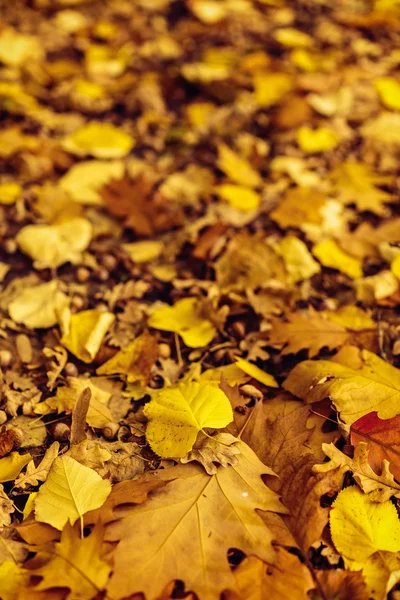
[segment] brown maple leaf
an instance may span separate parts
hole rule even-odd
[[[115,180],[103,187],[101,194],[106,203],[109,212],[115,216],[125,218],[124,225],[128,228],[132,229],[139,235],[148,236],[167,231],[183,223],[183,211],[176,207],[170,207],[166,199],[158,193],[153,191],[153,184],[144,176],[139,176],[135,181],[126,177],[119,180]]]
[[[279,319],[274,319],[269,337],[270,344],[275,345],[279,345],[283,344],[282,355],[295,354],[304,349],[308,349],[310,358],[316,356],[323,347],[334,349],[343,346],[349,340],[350,336],[346,329],[341,326],[326,319],[315,311],[305,314],[297,313],[297,312],[286,315],[287,321],[283,321]]]

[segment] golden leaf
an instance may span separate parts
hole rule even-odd
[[[322,265],[328,267],[336,269],[354,279],[362,277],[363,273],[361,260],[353,257],[342,251],[335,241],[332,239],[328,239],[319,243],[313,247],[312,252]]]
[[[134,140],[130,135],[110,124],[101,122],[95,122],[93,121],[63,139],[62,145],[65,150],[80,157],[91,155],[101,159],[106,159],[121,158],[127,155],[134,145]]]
[[[24,454],[22,455],[17,452],[13,452],[6,457],[0,459],[0,481],[1,483],[14,480],[19,474],[25,465],[26,465],[31,461],[32,457],[30,454]]]
[[[374,85],[379,95],[381,101],[383,105],[387,108],[394,110],[400,110],[400,83],[395,79],[391,77],[380,77],[374,80]]]
[[[100,507],[105,501],[111,490],[110,482],[101,478],[95,471],[82,465],[71,457],[65,455],[55,459],[45,483],[41,486],[35,501],[35,515],[37,521],[47,523],[59,530],[63,528],[68,521],[72,525],[87,512]]]
[[[297,141],[301,149],[308,154],[311,154],[329,151],[337,146],[340,140],[337,134],[332,130],[322,127],[316,129],[312,129],[306,126],[304,126],[297,130]]]
[[[16,236],[16,240],[22,252],[31,257],[34,261],[34,267],[38,269],[43,269],[48,267],[55,268],[67,262],[75,264],[80,262],[82,258],[82,253],[88,246],[91,240],[92,234],[92,225],[87,219],[81,218],[74,218],[59,224],[47,225],[28,225],[22,228]]]
[[[157,598],[165,585],[175,578],[184,580],[187,588],[192,590],[200,597],[209,600],[218,600],[223,589],[235,589],[235,580],[226,558],[228,549],[234,547],[272,563],[274,559],[274,553],[271,543],[273,536],[255,510],[285,512],[278,496],[265,486],[261,478],[262,474],[274,475],[272,471],[261,463],[246,444],[239,442],[238,465],[227,468],[219,468],[214,476],[209,476],[201,466],[182,465],[156,473],[157,479],[174,480],[161,490],[153,492],[152,497],[142,505],[131,508],[124,518],[107,527],[107,539],[119,542],[115,555],[115,569],[107,589],[110,595],[117,600],[135,592],[143,592],[149,598]],[[133,562],[136,566],[135,571],[129,567]],[[151,511],[151,519],[147,518]]]
[[[17,323],[21,323],[31,328],[48,328],[57,324],[62,313],[69,304],[69,299],[64,293],[59,290],[58,280],[54,279],[49,282],[34,287],[22,289],[9,305],[8,310],[11,318]]]
[[[258,172],[254,170],[250,163],[233,151],[223,143],[218,146],[218,160],[217,165],[231,180],[240,185],[252,188],[257,187],[262,185],[262,179]]]
[[[67,330],[62,337],[61,342],[71,353],[84,362],[88,363],[92,362],[98,352],[104,337],[111,325],[115,319],[114,314],[94,309],[71,315]]]
[[[164,389],[158,392],[144,408],[144,414],[149,420],[146,431],[146,439],[155,453],[164,458],[175,457],[183,457],[193,448],[198,432],[206,428],[222,428],[232,421],[233,417],[231,405],[227,397],[221,389],[209,385],[192,382]]]
[[[127,346],[121,350],[95,371],[99,375],[122,374],[126,374],[129,382],[140,381],[143,385],[147,384],[150,378],[150,371],[158,356],[158,347],[156,338],[146,331],[135,339]]]
[[[78,163],[71,168],[67,173],[60,178],[58,183],[60,188],[69,194],[72,199],[79,204],[100,205],[104,203],[99,192],[103,186],[109,183],[114,179],[121,179],[124,174],[124,165],[122,161],[118,160],[112,161],[91,160]]]
[[[245,212],[255,210],[258,208],[261,200],[260,195],[253,190],[241,185],[225,184],[216,187],[215,190],[219,197],[226,201],[232,207]]]

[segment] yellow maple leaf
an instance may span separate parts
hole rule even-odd
[[[297,130],[297,141],[301,149],[308,154],[318,153],[328,151],[336,147],[340,140],[337,134],[332,130],[322,127],[315,129],[305,126],[302,127]]]
[[[108,480],[104,480],[93,470],[82,465],[71,457],[65,455],[55,459],[53,463],[46,481],[41,487],[35,500],[35,515],[37,521],[47,523],[61,531],[68,521],[72,525],[87,512],[102,506],[111,491],[111,484]]]
[[[47,225],[28,225],[20,230],[16,236],[16,240],[22,252],[33,258],[35,268],[40,269],[49,268],[55,268],[67,262],[75,264],[79,262],[82,258],[82,253],[90,243],[92,235],[92,224],[86,219],[77,217],[59,224]]]
[[[64,175],[59,179],[58,184],[61,189],[69,194],[70,198],[79,204],[102,205],[103,201],[99,192],[102,187],[114,179],[121,179],[124,174],[124,165],[122,161],[118,160],[111,161],[91,160],[79,163],[75,165]]]
[[[96,372],[99,375],[126,374],[129,382],[140,381],[144,386],[149,382],[151,368],[157,359],[158,351],[158,347],[156,339],[147,330],[118,352],[109,360],[98,368]]]
[[[360,278],[363,274],[362,267],[362,261],[344,252],[333,239],[328,239],[319,243],[313,247],[312,252],[322,265],[328,267],[336,269],[354,279]]]
[[[257,187],[262,185],[262,179],[258,172],[251,166],[249,162],[230,149],[226,144],[218,144],[218,168],[222,170],[231,180],[238,184],[251,188]]]
[[[144,413],[149,420],[146,431],[146,438],[154,452],[163,458],[176,457],[183,457],[193,448],[198,432],[206,428],[222,428],[232,421],[233,417],[232,408],[228,399],[222,390],[210,385],[192,382],[164,389],[157,393],[144,408]]]
[[[196,298],[185,298],[178,301],[172,306],[168,306],[154,311],[148,321],[148,325],[157,329],[179,333],[185,344],[190,347],[200,347],[205,346],[211,342],[216,333],[216,329],[212,323],[206,318],[201,315],[201,306]]]
[[[385,107],[391,109],[396,110],[400,110],[400,83],[395,79],[391,77],[380,77],[374,80],[374,85],[379,95],[381,101]]]
[[[57,324],[62,313],[69,304],[69,300],[67,296],[59,290],[58,280],[51,281],[34,287],[22,289],[9,305],[8,310],[11,318],[17,323],[21,323],[31,328],[48,328]]]
[[[0,566],[0,597],[4,600],[17,600],[20,588],[28,583],[29,579],[29,572],[25,569],[18,565],[12,560],[5,560]]]
[[[61,533],[60,542],[56,542],[49,546],[39,550],[37,557],[40,562],[39,568],[32,569],[29,573],[33,576],[38,576],[43,579],[34,587],[38,591],[61,587],[69,588],[72,595],[89,600],[98,594],[100,590],[104,589],[111,571],[111,567],[104,559],[101,554],[101,546],[103,539],[103,529],[100,525],[96,525],[89,536],[82,538],[76,528],[67,523]]]
[[[349,426],[364,415],[376,411],[381,419],[389,419],[400,413],[400,371],[373,353],[366,350],[360,350],[352,346],[346,346],[330,361],[326,360],[314,361],[309,360],[299,363],[291,372],[283,384],[284,388],[309,403],[317,402],[329,396],[340,414],[340,419]]]
[[[330,528],[333,541],[336,548],[342,556],[347,567],[356,571],[362,569],[369,591],[370,596],[376,600],[383,600],[394,584],[400,578],[399,565],[395,555],[391,557],[386,555],[400,551],[400,522],[394,505],[389,501],[381,503],[373,502],[369,496],[363,493],[356,487],[348,487],[340,492],[333,505],[330,515]],[[380,564],[380,575],[376,578],[377,560]],[[390,562],[393,566],[394,578],[390,578]],[[383,566],[389,567],[386,571]]]
[[[86,156],[90,155],[104,159],[121,158],[127,155],[135,144],[132,136],[110,124],[93,121],[73,133],[65,138],[62,143],[63,148],[67,151],[78,156]]]
[[[385,215],[385,203],[393,201],[392,195],[376,187],[380,185],[389,185],[394,183],[394,177],[387,175],[377,175],[369,164],[359,163],[352,161],[348,161],[339,165],[329,174],[329,178],[333,185],[333,189],[336,193],[336,198],[344,204],[354,203],[359,210],[369,210],[377,214]]]
[[[84,362],[89,363],[94,359],[109,328],[115,319],[115,316],[111,313],[93,309],[71,315],[61,342],[70,352]]]
[[[261,200],[260,195],[253,190],[244,186],[229,184],[224,184],[216,187],[215,190],[219,197],[226,201],[232,207],[245,212],[257,209]]]

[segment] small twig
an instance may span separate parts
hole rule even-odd
[[[72,411],[72,417],[70,441],[71,445],[78,444],[86,439],[86,435],[85,431],[86,425],[86,417],[88,410],[91,397],[91,391],[89,387],[86,387],[80,395]]]

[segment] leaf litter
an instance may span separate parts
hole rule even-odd
[[[0,597],[4,600],[124,599],[251,600],[293,598],[297,600],[396,600],[400,594],[400,374],[400,230],[398,170],[400,139],[399,3],[395,0],[349,2],[234,0],[36,0],[1,4],[0,53],[1,155],[0,184]]]

